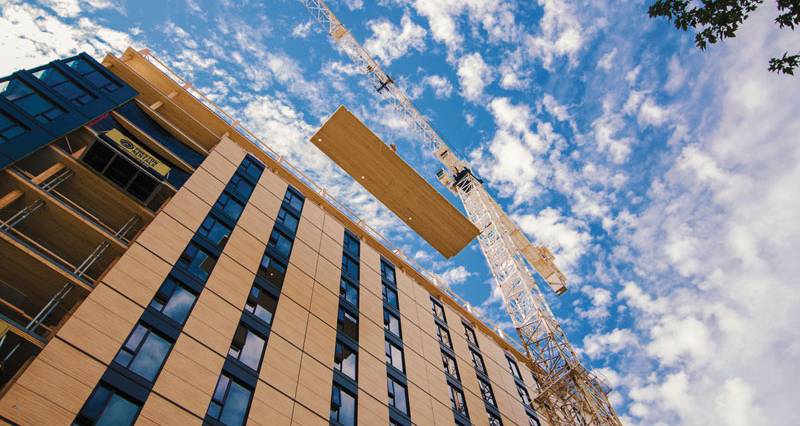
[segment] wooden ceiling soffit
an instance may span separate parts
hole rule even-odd
[[[312,143],[322,151],[411,228],[446,258],[454,256],[470,243],[479,233],[478,229],[457,209],[344,106],[340,106],[337,110],[311,138]]]

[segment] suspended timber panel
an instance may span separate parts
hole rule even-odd
[[[479,232],[475,226],[356,117],[341,105],[329,120],[311,138],[312,142],[445,257],[450,258],[463,249]]]

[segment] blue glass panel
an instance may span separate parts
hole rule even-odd
[[[196,299],[196,295],[181,286],[176,286],[169,300],[162,311],[165,315],[171,318],[180,324],[183,324],[189,314]]]
[[[118,394],[114,394],[110,399],[102,415],[95,424],[97,426],[123,426],[133,424],[140,407],[136,404]]]
[[[153,381],[157,375],[171,347],[171,343],[151,331],[135,357],[129,368],[133,372],[138,374],[149,381]]]
[[[220,417],[220,421],[227,426],[238,426],[243,424],[247,413],[247,409],[250,401],[251,392],[247,389],[235,382],[231,382],[231,386],[229,391]]]

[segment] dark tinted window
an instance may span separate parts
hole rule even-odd
[[[268,247],[272,248],[276,252],[282,256],[288,259],[292,247],[293,241],[278,231],[274,230],[271,235],[268,243]]]
[[[341,342],[337,342],[335,349],[334,368],[354,380],[357,380],[357,353]]]
[[[349,282],[345,279],[340,279],[340,298],[347,301],[355,306],[358,306],[359,288]]]
[[[261,163],[249,156],[246,156],[242,162],[239,170],[248,176],[257,181],[260,177],[263,171],[263,166]]]
[[[229,356],[240,361],[252,369],[258,372],[260,365],[262,356],[264,352],[265,340],[262,336],[252,331],[245,325],[240,323],[236,331],[228,353]]]
[[[449,385],[450,391],[451,407],[456,411],[460,413],[465,416],[468,416],[466,404],[465,404],[463,392],[452,385]]]
[[[432,311],[435,317],[441,320],[446,323],[446,319],[444,309],[440,302],[432,298],[431,300],[432,304]]]
[[[489,383],[479,378],[479,384],[484,401],[491,405],[496,406],[496,404],[491,386]]]
[[[516,362],[510,358],[506,357],[510,370],[514,376],[515,378],[520,379],[522,378]]]
[[[178,265],[186,269],[191,274],[202,281],[205,282],[213,269],[217,259],[194,243],[190,243],[182,254],[178,261]]]
[[[523,385],[517,384],[517,390],[520,397],[520,399],[524,405],[531,405],[531,401],[527,390]]]
[[[112,92],[121,87],[121,86],[111,80],[91,64],[82,58],[77,58],[65,64],[70,67],[87,79],[98,88],[106,92]]]
[[[245,310],[246,311],[251,313],[268,324],[271,324],[277,306],[278,300],[268,292],[254,285],[251,290],[246,303]]]
[[[265,279],[279,288],[281,287],[285,276],[286,268],[282,263],[276,260],[269,255],[264,255],[258,270],[257,275]]]
[[[152,382],[156,378],[165,359],[171,348],[172,343],[153,331],[148,327],[140,323],[136,325],[133,331],[129,336],[121,349],[115,357],[114,362],[137,374],[147,380]]]
[[[298,225],[298,218],[283,208],[281,208],[278,213],[277,218],[277,222],[287,228],[292,233],[296,232]]]
[[[395,271],[393,266],[386,261],[382,259],[381,262],[381,271],[382,279],[392,284],[396,284],[395,279]]]
[[[304,200],[299,196],[291,190],[287,190],[284,198],[284,202],[296,210],[301,211],[303,206]]]
[[[139,404],[106,384],[101,383],[94,391],[85,404],[76,418],[75,423],[79,425],[118,425],[125,426],[133,424],[141,408]]]
[[[344,233],[343,247],[345,252],[348,253],[358,259],[360,254],[360,241],[354,236],[348,232]]]
[[[235,381],[224,373],[220,377],[214,392],[212,398],[207,415],[229,426],[237,426],[242,425],[245,421],[250,400],[252,396],[252,391],[246,387]]]
[[[230,236],[231,230],[228,226],[218,220],[213,216],[209,214],[201,225],[197,232],[198,234],[207,238],[215,245],[219,248],[223,248]]]
[[[167,278],[151,302],[149,306],[153,309],[162,313],[180,324],[184,323],[190,312],[197,297],[194,293],[172,278]]]
[[[471,354],[474,367],[480,372],[481,372],[485,374],[486,372],[484,364],[481,355],[471,350]]]
[[[347,336],[354,340],[358,341],[358,322],[357,318],[344,310],[340,307],[337,324],[337,329]]]
[[[465,332],[465,335],[468,341],[469,342],[473,344],[477,347],[478,345],[477,340],[474,329],[470,326],[465,323],[463,323],[464,328]]]
[[[386,364],[391,365],[401,372],[405,372],[404,367],[403,353],[402,349],[392,343],[388,340],[385,340],[385,346]]]
[[[238,220],[243,210],[243,205],[237,201],[233,199],[226,193],[222,193],[216,203],[214,207],[221,209],[227,217],[234,221]]]
[[[0,142],[9,140],[27,131],[27,129],[18,122],[10,117],[4,113],[0,112]]]
[[[330,421],[334,424],[345,426],[354,426],[356,423],[356,402],[355,397],[345,390],[334,384],[331,400],[331,404]]]
[[[405,414],[409,414],[408,410],[407,391],[406,387],[401,384],[390,377],[387,378],[388,396],[388,404],[401,412]]]
[[[234,174],[231,178],[229,185],[233,187],[236,191],[246,199],[250,197],[254,188],[253,184],[248,181],[238,174]]]
[[[0,82],[0,95],[1,95],[41,123],[47,123],[65,113],[64,110],[42,96],[20,80],[15,78],[12,78],[7,80]]]
[[[388,305],[398,310],[398,299],[397,292],[393,289],[385,285],[383,287],[383,292],[384,302]]]
[[[449,331],[445,328],[438,324],[437,325],[437,337],[441,344],[447,347],[452,349],[452,343],[450,338]]]
[[[97,98],[70,80],[60,71],[50,66],[33,73],[33,75],[55,91],[77,106],[81,106],[91,102]]]
[[[342,273],[353,281],[358,282],[359,280],[359,262],[346,255],[342,255]]]
[[[393,314],[385,310],[384,311],[384,326],[386,330],[400,338],[402,337],[401,333],[400,322],[399,318]]]

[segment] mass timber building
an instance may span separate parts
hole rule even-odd
[[[122,56],[106,56],[101,64],[84,54],[0,78],[0,346],[0,419],[18,425],[102,424],[233,425],[539,425],[532,401],[538,391],[524,356],[376,233],[223,111],[210,104],[147,53],[129,49]]]

